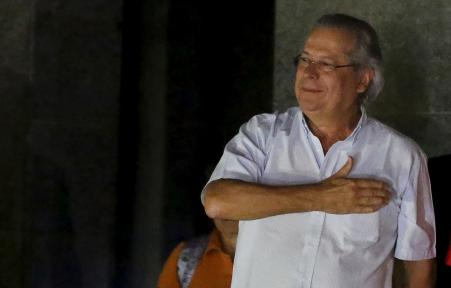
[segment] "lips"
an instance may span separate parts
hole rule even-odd
[[[307,87],[301,87],[301,90],[307,92],[314,93],[318,93],[322,92],[322,90],[317,88]]]

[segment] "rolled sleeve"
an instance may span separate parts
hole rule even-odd
[[[219,162],[215,168],[207,184],[215,180],[222,179],[233,179],[251,182],[258,183],[261,178],[265,163],[266,153],[268,142],[268,138],[272,127],[273,117],[271,114],[262,114],[253,117],[250,121],[241,126],[239,132],[226,146],[223,154]],[[201,194],[201,200],[204,204],[205,187]]]

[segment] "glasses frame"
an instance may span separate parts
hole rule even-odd
[[[351,63],[343,65],[336,65],[327,63],[320,61],[315,61],[310,59],[306,57],[303,57],[302,54],[298,54],[294,59],[294,63],[295,67],[299,66],[302,59],[302,62],[308,64],[305,66],[303,65],[304,69],[313,64],[317,65],[319,70],[325,72],[331,72],[335,71],[340,68],[350,67],[354,67],[358,65],[354,63]]]

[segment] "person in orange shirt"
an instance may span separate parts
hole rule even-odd
[[[181,243],[175,248],[167,259],[159,278],[158,288],[199,288],[204,287],[229,288],[231,284],[233,261],[238,230],[238,221],[224,220],[219,220],[215,219],[215,228],[210,234]]]

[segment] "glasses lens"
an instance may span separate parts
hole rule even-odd
[[[311,65],[311,61],[308,58],[304,57],[300,57],[299,60],[300,60],[299,62],[302,66],[307,67],[310,63]]]
[[[324,72],[331,72],[335,70],[335,67],[333,65],[325,63],[319,62],[318,65],[320,70]]]

